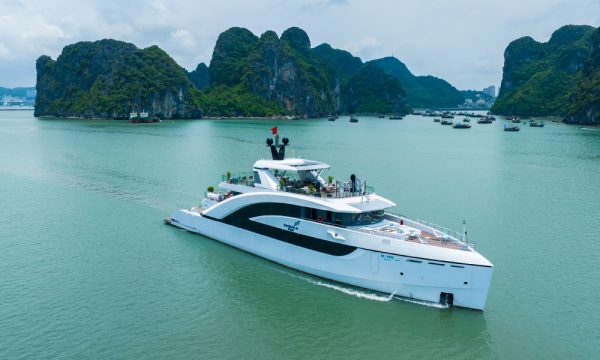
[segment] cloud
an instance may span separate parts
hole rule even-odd
[[[198,49],[197,48],[198,44],[194,37],[188,30],[179,29],[170,33],[170,40],[175,43],[177,47],[181,49],[194,51]]]
[[[524,2],[520,0],[458,0],[454,1],[390,0],[373,1],[362,0],[257,0],[250,2],[243,0],[127,0],[0,0],[0,86],[26,86],[35,84],[35,61],[42,53],[56,58],[65,46],[74,42],[113,38],[133,43],[141,48],[156,44],[165,50],[182,66],[192,70],[200,62],[209,62],[216,39],[221,32],[233,26],[243,26],[258,35],[269,29],[280,33],[291,26],[298,26],[306,30],[314,46],[323,42],[348,50],[366,60],[393,54],[418,75],[431,74],[445,79],[459,88],[481,88],[487,85],[500,83],[504,49],[511,40],[527,35],[544,42],[559,26],[571,23],[600,26],[600,0],[546,0],[542,2]]]
[[[348,43],[345,48],[353,54],[360,57],[368,58],[373,51],[381,46],[381,42],[376,38],[372,36],[364,36],[357,41]]]
[[[9,56],[10,52],[6,46],[2,43],[0,43],[0,59],[3,58],[8,58]]]

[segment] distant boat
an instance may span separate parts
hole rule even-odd
[[[471,125],[466,123],[455,123],[451,126],[456,129],[467,129],[471,128]]]
[[[443,125],[452,125],[453,123],[452,121],[448,120],[441,120],[440,124]]]
[[[385,118],[385,116],[381,114],[377,116],[379,117],[377,118]]]
[[[544,127],[544,125],[543,121],[535,122],[537,121],[532,120],[530,123],[530,127]]]
[[[433,122],[440,122],[441,120],[442,119],[436,118],[434,118]]]
[[[466,118],[465,118],[461,121],[469,123],[470,121],[470,119]]]
[[[505,124],[504,127],[504,131],[511,132],[516,132],[520,131],[520,128],[518,126]]]
[[[390,115],[389,118],[391,120],[402,120],[403,118],[403,116],[398,114],[396,115]]]
[[[328,121],[335,121],[336,119],[336,117],[334,116],[330,117],[329,116]]]
[[[449,119],[453,119],[454,117],[453,115],[448,113],[445,113],[441,115],[442,118]]]
[[[139,113],[137,112],[130,112],[129,117],[129,122],[132,123],[146,123],[159,122],[161,121],[157,118],[153,117],[149,117],[149,113],[145,111],[143,111]]]
[[[479,124],[491,124],[493,122],[489,117],[485,117],[480,119],[476,122]]]
[[[349,121],[352,123],[356,123],[360,120],[359,119],[353,116],[351,116]]]
[[[512,123],[521,123],[521,120],[517,118],[514,118],[512,121]]]

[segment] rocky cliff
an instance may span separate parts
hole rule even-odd
[[[339,111],[339,91],[338,80],[322,61],[311,53],[310,41],[306,33],[298,28],[291,28],[282,33],[280,40],[274,32],[270,31],[263,34],[248,58],[247,73],[243,80],[252,93],[268,100],[273,100],[277,103],[288,113],[316,117]]]
[[[168,118],[197,117],[204,115],[223,116],[270,116],[291,115],[315,117],[341,112],[402,113],[409,109],[406,99],[422,99],[425,93],[438,100],[445,99],[453,88],[442,80],[431,77],[414,77],[398,59],[389,58],[367,63],[347,52],[324,44],[312,48],[310,38],[301,28],[291,27],[278,36],[274,31],[267,31],[259,37],[245,28],[233,27],[221,33],[215,45],[210,65],[199,64],[195,70],[187,72],[156,46],[141,50],[130,44],[113,40],[77,43],[66,47],[56,61],[44,55],[38,59],[36,116],[67,116],[125,118],[132,111],[149,111],[151,115]],[[414,100],[416,106],[440,107],[449,105],[441,101],[425,103]],[[411,89],[405,92],[403,82]],[[441,93],[434,90],[442,87]]]
[[[504,55],[505,59],[501,86],[498,98],[491,110],[494,114],[532,116],[557,115],[565,115],[569,107],[569,99],[575,88],[581,79],[584,65],[589,57],[591,50],[591,38],[595,28],[588,26],[567,25],[555,31],[548,42],[540,43],[529,37],[524,37],[511,42],[506,49]]]
[[[571,123],[600,125],[600,27],[592,34],[591,47],[591,54],[584,67],[581,78],[579,82],[573,91],[570,100],[570,106],[566,117],[565,122]]]
[[[81,42],[65,47],[56,61],[47,56],[41,56],[36,62],[37,76],[37,94],[35,106],[35,116],[68,116],[114,118],[127,118],[131,111],[147,111],[153,116],[168,118],[197,117],[202,115],[200,109],[194,104],[191,92],[195,91],[187,77],[185,70],[156,45],[142,50],[137,48],[132,44],[113,40],[101,40],[94,42]]]
[[[274,31],[267,31],[258,38],[244,28],[231,28],[220,35],[215,47],[209,69],[210,74],[210,87],[203,93],[200,103],[207,114],[224,115],[262,115],[284,114],[314,117],[341,112],[392,112],[404,112],[407,108],[402,85],[391,76],[368,67],[361,72],[365,66],[360,59],[343,50],[334,49],[326,43],[311,49],[310,38],[301,28],[292,27],[283,32],[279,38]],[[359,89],[358,84],[364,85],[365,89]],[[367,74],[375,76],[370,78]]]

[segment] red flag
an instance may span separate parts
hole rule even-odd
[[[277,134],[277,127],[273,127],[272,129],[271,127],[272,134],[275,135]]]

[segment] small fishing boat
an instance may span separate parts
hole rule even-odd
[[[504,127],[504,131],[511,132],[516,132],[520,131],[520,128],[518,126],[505,124]]]
[[[441,120],[440,124],[443,125],[453,125],[453,122],[449,120]]]
[[[356,123],[360,120],[359,119],[353,116],[351,116],[349,121],[352,123]]]
[[[399,115],[393,115],[389,116],[389,119],[392,120],[402,120],[403,118],[403,116],[398,114]]]
[[[385,116],[381,114],[377,116],[379,117],[377,118],[384,118]]]
[[[469,120],[471,119],[465,118],[461,121],[468,123],[472,120]]]
[[[441,119],[437,118],[434,118],[433,122],[439,122],[437,123],[441,122]]]
[[[451,126],[456,129],[467,129],[471,128],[471,125],[466,123],[455,123]]]
[[[544,125],[543,121],[539,121],[539,122],[532,120],[530,123],[530,127],[544,127]]]
[[[336,119],[336,117],[332,116],[333,117],[329,117],[328,120],[329,121],[335,121]]]
[[[493,122],[489,117],[485,117],[480,119],[476,122],[479,124],[491,124]]]

